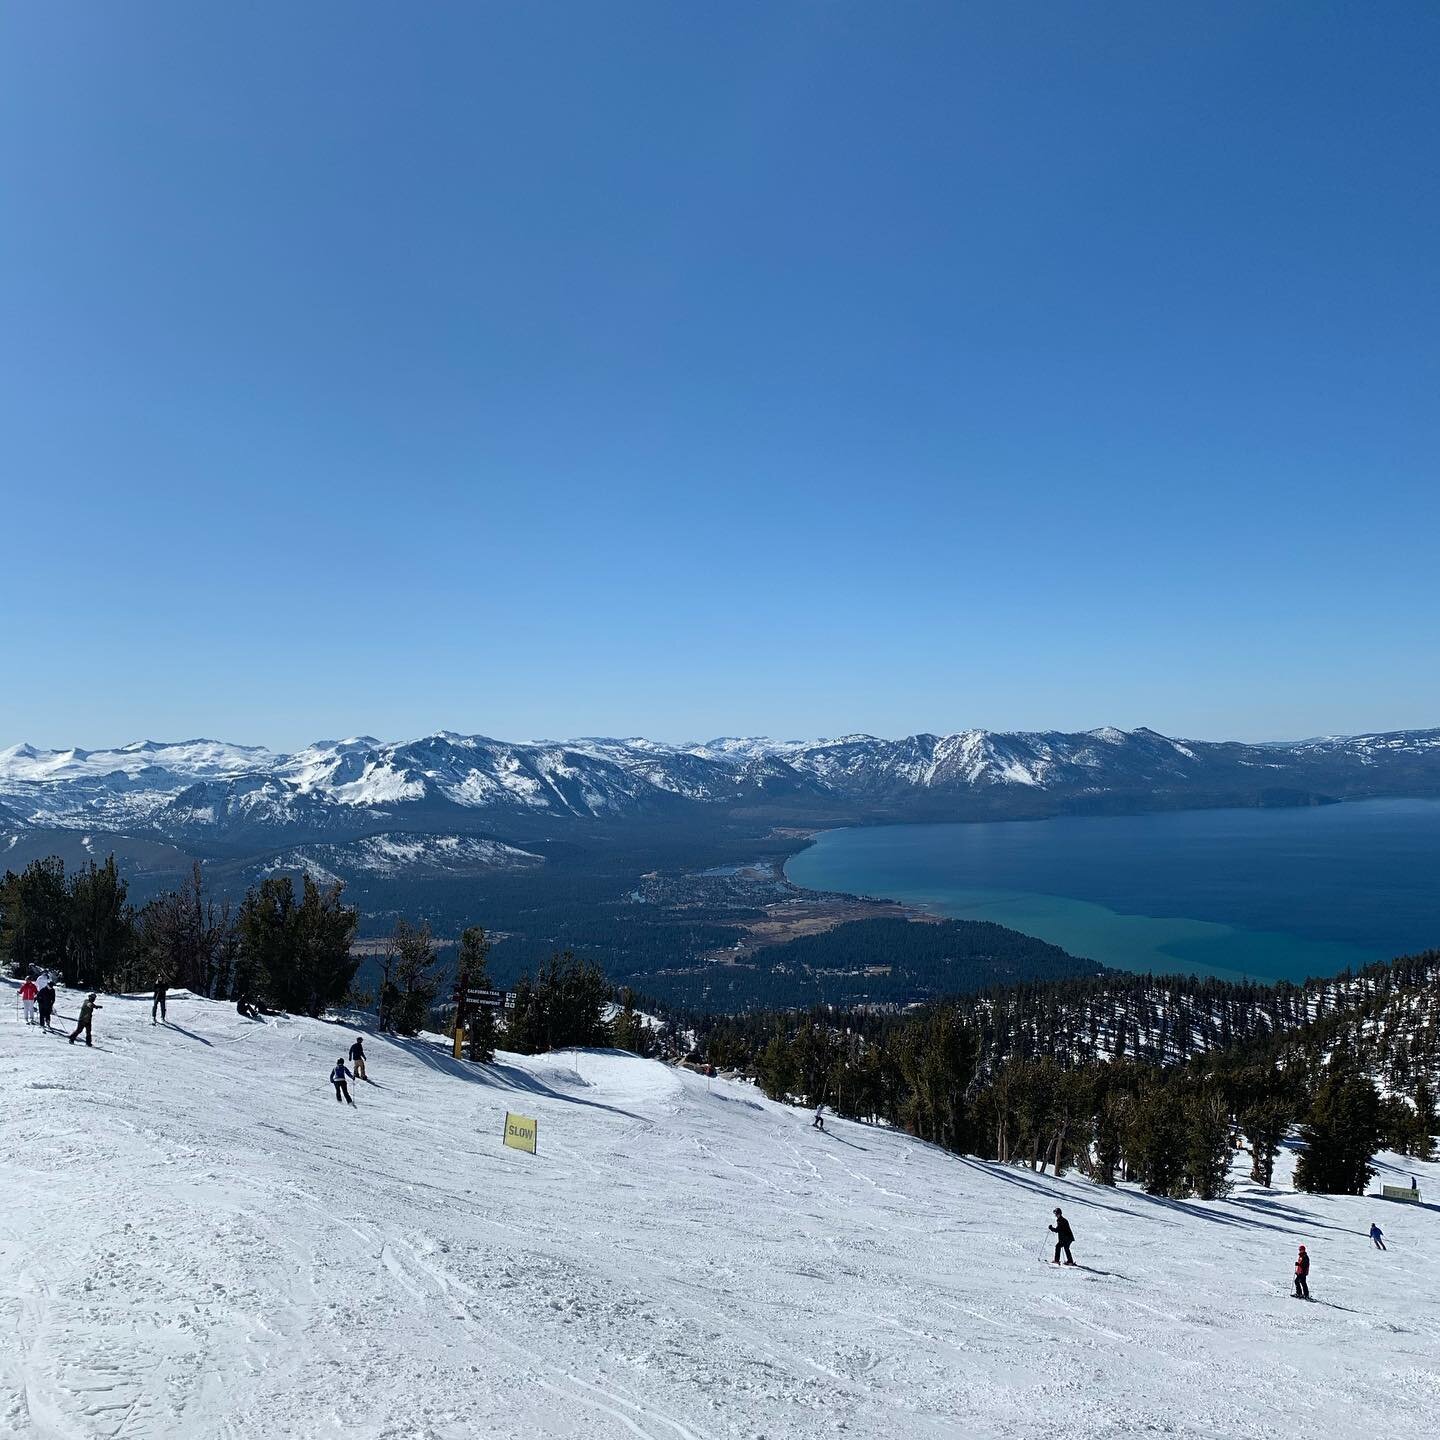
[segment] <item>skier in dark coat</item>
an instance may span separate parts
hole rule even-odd
[[[353,1106],[354,1102],[348,1091],[346,1080],[353,1077],[346,1067],[343,1058],[338,1059],[335,1066],[330,1075],[330,1079],[335,1088],[337,1103],[343,1101]]]
[[[158,980],[155,985],[152,1006],[152,1025],[157,1023],[157,1014],[160,1022],[164,1022],[166,1018],[166,997],[169,986],[168,981]]]
[[[1075,1265],[1070,1248],[1075,1238],[1070,1225],[1058,1206],[1053,1211],[1057,1223],[1046,1228],[1057,1236],[1052,1264],[1059,1265],[1062,1249],[1065,1255],[1065,1265]]]
[[[348,1053],[353,1070],[354,1078],[358,1081],[366,1080],[365,1056],[362,1037],[357,1036]]]
[[[103,1007],[97,1004],[95,992],[91,992],[81,1006],[76,1026],[69,1039],[69,1043],[73,1044],[83,1031],[87,1047],[92,1045],[92,1034],[93,1014],[95,1010]]]
[[[37,995],[37,1003],[40,1025],[47,1030],[51,1028],[51,1017],[56,999],[56,992],[53,981],[47,980],[46,984],[41,987]]]
[[[1377,1224],[1372,1222],[1370,1229],[1370,1237],[1375,1247],[1383,1251],[1387,1248],[1384,1243],[1383,1236],[1383,1232]]]
[[[1296,1298],[1310,1298],[1308,1288],[1308,1275],[1310,1268],[1310,1259],[1303,1243],[1299,1247],[1294,1269],[1294,1292]]]

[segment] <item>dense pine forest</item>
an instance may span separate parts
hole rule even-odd
[[[1440,1076],[1440,950],[1326,980],[1264,987],[1190,978],[1117,975],[997,989],[896,1015],[821,1010],[712,1018],[698,1022],[698,1052],[708,1064],[753,1076],[770,1097],[829,1107],[850,1118],[892,1124],[949,1149],[1044,1168],[1079,1168],[1101,1183],[1135,1179],[1156,1194],[1212,1198],[1224,1191],[1232,1154],[1243,1145],[1255,1180],[1268,1185],[1278,1148],[1298,1125],[1302,1154],[1296,1181],[1303,1188],[1360,1192],[1370,1176],[1369,1157],[1382,1145],[1428,1158],[1436,1126],[1435,1097]]]
[[[820,1005],[843,1008],[893,1008],[942,996],[978,992],[1023,980],[1037,982],[1103,974],[1103,967],[1071,955],[1050,943],[987,921],[948,920],[920,923],[898,917],[859,920],[751,952],[740,964],[708,963],[632,974],[631,983],[672,1006],[710,1012],[804,1008]]]

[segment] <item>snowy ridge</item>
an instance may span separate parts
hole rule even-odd
[[[285,871],[308,873],[318,884],[348,882],[362,876],[386,877],[396,875],[462,875],[537,867],[545,862],[542,856],[496,840],[472,836],[383,833],[345,844],[314,844],[294,848],[276,855],[261,867],[262,873]]]
[[[1440,729],[1262,745],[1177,740],[1143,728],[1128,732],[1105,726],[1095,731],[999,733],[976,729],[887,740],[862,734],[811,742],[734,738],[676,745],[640,738],[517,743],[445,731],[409,742],[382,742],[366,736],[317,743],[289,756],[205,739],[168,745],[147,741],[103,751],[41,751],[24,744],[0,751],[0,802],[19,820],[38,826],[152,830],[180,838],[305,831],[317,835],[395,829],[399,815],[433,815],[443,831],[446,811],[588,820],[674,813],[686,807],[741,805],[787,797],[821,815],[847,808],[900,816],[923,805],[926,816],[1002,797],[1164,796],[1253,803],[1273,790],[1281,802],[1318,795],[1440,793]]]
[[[302,1018],[258,1024],[180,992],[170,998],[171,1027],[151,1027],[148,998],[103,997],[93,1050],[0,1021],[0,1080],[8,1094],[0,1289],[12,1341],[0,1349],[0,1432],[24,1440],[69,1436],[194,1440],[219,1436],[648,1440],[806,1440],[841,1434],[884,1440],[1033,1437],[1038,1427],[1082,1435],[1417,1437],[1428,1433],[1440,1388],[1440,1272],[1431,1209],[1258,1189],[1241,1180],[1230,1200],[1176,1202],[956,1157],[898,1134],[832,1119],[821,1136],[805,1114],[764,1100],[751,1088],[604,1051],[500,1058],[487,1068],[451,1061],[441,1044],[367,1036],[370,1075],[353,1110],[336,1103],[325,1078],[353,1032]],[[1051,1208],[1060,1204],[1075,1226],[1077,1270],[1044,1265]],[[507,1109],[539,1120],[537,1156],[499,1145]],[[1440,1167],[1382,1157],[1384,1181],[1416,1174],[1427,1201],[1440,1192]],[[1310,1305],[1288,1297],[1290,1262],[1300,1242],[1313,1256]],[[1384,1254],[1365,1238],[1372,1218],[1387,1231]]]

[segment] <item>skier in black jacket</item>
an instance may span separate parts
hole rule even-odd
[[[37,1005],[41,1027],[47,1030],[51,1029],[51,1017],[56,999],[56,992],[53,980],[48,979],[40,989],[37,996]]]
[[[1058,1206],[1053,1212],[1057,1223],[1046,1228],[1057,1236],[1052,1264],[1061,1264],[1060,1256],[1063,1249],[1065,1256],[1065,1265],[1075,1265],[1070,1248],[1075,1238],[1070,1225]]]

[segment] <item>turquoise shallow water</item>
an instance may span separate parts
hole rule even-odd
[[[1045,821],[875,827],[827,832],[787,864],[787,875],[797,885],[897,899],[952,917],[992,920],[1116,968],[1272,980],[1323,976],[1389,956],[1440,946],[1440,802],[1395,799],[1304,809],[1196,811],[1121,817],[1065,817]]]

